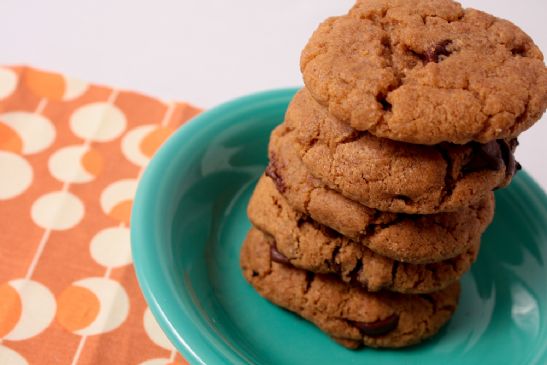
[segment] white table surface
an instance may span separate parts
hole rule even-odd
[[[71,75],[86,80],[139,91],[170,100],[184,100],[205,108],[244,94],[266,89],[299,85],[303,82],[298,68],[300,51],[315,28],[325,17],[344,13],[352,4],[354,0],[278,0],[274,1],[240,0],[154,0],[81,1],[1,0],[0,5],[0,64],[26,64]],[[464,6],[476,7],[512,21],[524,29],[547,55],[547,0],[463,0]],[[547,128],[546,117],[520,138],[521,144],[516,155],[526,170],[547,190]]]

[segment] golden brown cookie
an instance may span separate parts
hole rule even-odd
[[[459,296],[459,283],[454,284],[438,292],[427,294],[402,294],[390,292],[370,293],[361,288],[352,286],[325,275],[315,274],[273,261],[270,255],[270,247],[260,232],[251,229],[242,247],[240,261],[244,276],[255,289],[266,299],[307,319],[341,344],[350,348],[357,348],[364,345],[374,347],[400,347],[412,345],[432,336],[450,319],[456,308]]]
[[[479,250],[480,234],[475,237],[471,246],[464,252],[452,258],[437,262],[425,264],[404,263],[375,253],[361,243],[353,241],[314,221],[307,216],[292,209],[275,187],[271,179],[264,175],[259,182],[248,206],[248,215],[253,225],[267,235],[268,240],[277,259],[298,268],[318,273],[334,274],[346,282],[360,285],[369,291],[377,291],[383,289],[405,293],[426,293],[439,290],[458,280],[469,269],[476,258]],[[438,241],[443,242],[444,237],[440,237]]]
[[[294,139],[299,154],[307,169],[331,188],[367,206],[384,211],[423,214],[457,210],[479,201],[496,188],[505,186],[509,183],[518,166],[513,157],[516,141],[497,140],[487,144],[471,143],[464,145],[444,143],[433,146],[415,145],[376,137],[366,132],[359,132],[336,120],[303,89],[295,96],[286,113],[284,125],[272,134],[271,143],[281,138]]]
[[[273,132],[270,144],[270,163],[265,173],[271,178],[277,189],[294,209],[356,241],[361,241],[384,256],[390,256],[383,246],[383,242],[391,242],[391,237],[399,237],[400,243],[392,243],[393,247],[406,248],[405,261],[412,258],[417,259],[422,255],[436,257],[436,261],[442,260],[454,248],[470,247],[474,237],[480,236],[492,220],[494,212],[494,196],[491,192],[480,202],[453,212],[447,212],[421,216],[415,215],[388,213],[369,208],[346,197],[330,189],[309,174],[298,157],[289,134],[282,135],[285,126],[281,125]],[[415,248],[411,241],[420,241],[428,247],[437,247],[441,241],[446,247],[440,251],[445,253],[441,255]]]
[[[445,215],[437,215],[415,216],[403,215],[388,223],[382,224],[369,224],[366,230],[354,240],[379,255],[403,262],[422,264],[437,262],[449,259],[462,254],[475,246],[477,240],[485,229],[493,214],[493,205],[491,200],[478,207],[472,207],[460,217]],[[290,211],[292,215],[283,218],[283,228],[293,218],[301,218],[303,214],[289,208],[285,201],[276,190],[271,179],[263,177],[256,186],[251,203],[248,207],[247,212],[251,221],[272,220],[274,215],[282,211],[286,213]],[[298,231],[293,232],[286,230],[287,240],[299,240]],[[345,240],[351,239],[340,234],[340,239]],[[261,204],[268,206],[269,210],[258,206]],[[489,220],[483,220],[486,215]],[[259,218],[260,214],[266,217]],[[470,229],[470,224],[475,229]]]
[[[333,115],[358,130],[366,130],[377,136],[418,144],[436,144],[445,141],[462,144],[474,141],[485,143],[497,139],[514,138],[534,124],[547,108],[547,73],[541,52],[528,35],[510,22],[473,9],[463,9],[458,3],[448,0],[360,0],[345,16],[329,18],[315,31],[302,53],[301,66],[305,83],[317,101],[327,106]]]

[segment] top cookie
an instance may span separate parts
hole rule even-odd
[[[473,9],[463,9],[459,4],[449,0],[359,0],[346,16],[329,18],[319,26],[302,52],[301,65],[305,83],[317,101],[329,107],[330,113],[359,130],[367,130],[374,135],[400,141],[421,144],[436,144],[444,141],[462,144],[472,141],[487,142],[495,139],[516,137],[539,119],[547,107],[547,70],[540,50],[526,34],[512,23]]]

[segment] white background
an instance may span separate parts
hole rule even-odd
[[[342,14],[350,8],[354,0],[172,0],[140,1],[136,0],[48,1],[0,0],[0,64],[26,64],[68,74],[86,80],[124,88],[133,89],[170,100],[183,100],[207,108],[240,95],[271,88],[300,85],[299,60],[300,51],[319,22],[328,16]],[[462,5],[478,8],[513,21],[531,35],[543,51],[547,53],[547,27],[545,20],[547,0],[464,0]],[[547,123],[543,120],[521,136],[517,157],[527,171],[547,190],[547,172],[545,160],[547,153]]]

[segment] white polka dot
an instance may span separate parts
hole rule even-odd
[[[76,282],[72,285],[85,288],[91,291],[97,298],[100,304],[100,308],[96,318],[91,324],[82,329],[75,331],[76,334],[83,335],[93,335],[105,333],[113,330],[121,325],[125,320],[129,312],[129,299],[125,289],[121,286],[119,282],[105,278],[87,278]]]
[[[92,181],[95,177],[95,176],[84,169],[82,165],[82,157],[88,150],[88,148],[83,146],[68,146],[70,147],[65,147],[55,152],[50,158],[48,162],[48,166],[51,173],[54,177],[62,182],[77,183],[84,183]]]
[[[7,125],[19,135],[23,143],[23,154],[31,154],[43,151],[53,143],[56,133],[55,129],[51,121],[42,115],[33,113],[19,111],[0,114],[0,123]]]
[[[16,73],[12,70],[6,68],[0,67],[0,100],[9,96],[13,93],[17,86],[17,77]]]
[[[125,180],[120,180],[113,183],[103,190],[100,197],[100,203],[103,210],[105,214],[109,214],[114,207],[121,202],[128,200],[132,200],[136,192],[137,184],[137,180],[133,179],[123,179]]]
[[[121,146],[124,156],[131,162],[138,166],[142,167],[146,165],[149,161],[149,157],[144,154],[141,149],[140,145],[145,137],[155,129],[158,127],[154,125],[144,125],[135,128],[129,132],[123,137]]]
[[[130,232],[128,228],[122,227],[113,227],[99,231],[92,239],[90,246],[91,255],[96,262],[106,267],[117,267],[126,265],[132,262],[130,239]]]
[[[174,347],[161,329],[157,322],[153,316],[149,308],[147,308],[144,313],[143,322],[144,327],[145,331],[151,340],[157,345],[167,350],[174,350]]]
[[[77,79],[69,78],[65,77],[65,86],[66,86],[64,95],[62,100],[71,100],[76,98],[80,96],[86,92],[88,88],[88,83]]]
[[[18,293],[20,297],[22,306],[20,318],[16,325],[4,338],[8,340],[15,341],[24,340],[35,336],[39,334],[49,326],[54,318],[56,310],[56,304],[54,296],[49,289],[40,283],[31,280],[23,279],[9,281],[9,285],[13,287]]]
[[[84,206],[79,198],[69,192],[56,191],[43,195],[34,202],[31,209],[31,215],[34,222],[39,226],[45,229],[60,230],[64,230],[72,228],[80,222],[84,215]]]
[[[120,109],[113,105],[106,103],[91,103],[77,109],[72,115],[70,119],[70,126],[72,131],[80,138],[97,142],[106,142],[115,139],[125,130],[126,124],[126,117]]]
[[[0,364],[11,365],[28,365],[28,363],[24,357],[23,357],[18,353],[11,349],[4,346],[0,345]]]
[[[22,193],[31,185],[33,177],[33,171],[31,165],[22,157],[16,154],[9,152],[0,151],[0,200],[5,200],[14,198]]]

